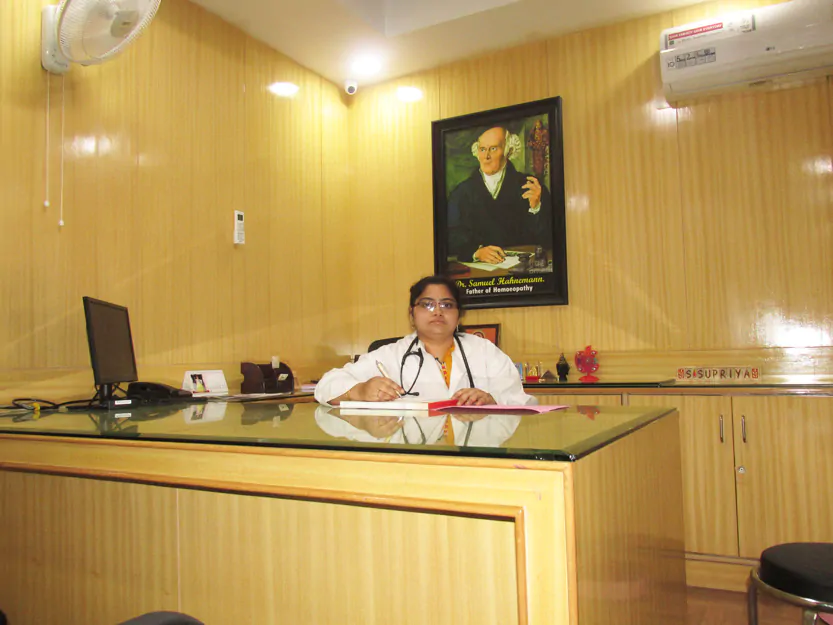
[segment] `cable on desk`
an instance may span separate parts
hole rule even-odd
[[[92,407],[95,397],[90,399],[74,400],[58,403],[48,400],[37,398],[17,398],[13,400],[10,405],[0,406],[0,418],[5,417],[14,417],[23,414],[33,413],[38,416],[41,412],[49,412],[58,411],[62,408],[68,408],[77,405],[83,407]]]

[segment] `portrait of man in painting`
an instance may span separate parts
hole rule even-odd
[[[527,163],[526,135],[531,136],[536,125],[542,127],[543,123],[540,118],[522,120],[518,132],[513,132],[506,124],[449,137],[449,154],[457,167],[449,168],[452,177],[469,169],[468,175],[461,181],[450,180],[448,203],[449,258],[462,263],[480,262],[496,265],[503,263],[513,247],[533,246],[551,250],[551,204],[545,165],[548,146],[538,149],[541,169],[533,174]],[[461,150],[454,149],[457,141],[464,143]]]
[[[517,299],[518,295],[544,295],[557,289],[553,273],[564,268],[553,265],[565,257],[563,247],[563,165],[559,145],[558,159],[553,159],[551,121],[554,115],[546,108],[539,113],[479,120],[444,130],[440,135],[442,144],[435,147],[435,186],[439,177],[442,194],[435,189],[435,228],[442,227],[435,234],[436,265],[443,264],[438,270],[461,281],[466,288],[473,279],[480,286],[487,277],[493,287],[507,282],[496,280],[498,276],[541,276],[540,280],[528,280],[529,290],[525,292],[494,290],[481,294],[473,290],[468,295],[497,295],[505,292]],[[557,164],[557,190],[553,193],[553,161]],[[437,158],[438,147],[441,151],[440,164]]]

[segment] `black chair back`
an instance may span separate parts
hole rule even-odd
[[[373,351],[385,345],[395,343],[403,337],[393,337],[391,338],[379,339],[374,341],[369,345],[368,349],[368,353]]]

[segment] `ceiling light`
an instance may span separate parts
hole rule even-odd
[[[402,86],[397,89],[397,98],[403,102],[415,102],[421,100],[423,97],[423,92],[419,88],[410,86]]]
[[[268,86],[268,90],[274,94],[283,97],[293,97],[299,90],[299,86],[289,82],[276,82]]]
[[[355,59],[352,64],[351,67],[354,73],[359,77],[366,77],[373,76],[379,73],[381,69],[381,62],[379,58],[371,55],[363,55]]]

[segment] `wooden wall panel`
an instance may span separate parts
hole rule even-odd
[[[340,355],[349,355],[355,352],[353,341],[354,327],[352,320],[354,306],[353,295],[356,276],[361,274],[361,265],[351,261],[354,248],[355,233],[361,230],[362,224],[351,218],[351,194],[350,187],[351,161],[344,156],[350,153],[348,97],[341,88],[322,80],[321,89],[322,181],[321,231],[323,268],[322,274],[324,302],[321,343],[308,347],[318,361],[335,357],[344,360]]]
[[[792,372],[821,373],[814,364],[833,346],[830,315],[833,275],[828,270],[833,242],[833,195],[829,164],[833,158],[829,80],[795,90],[749,95],[720,95],[675,109],[663,100],[656,54],[662,28],[771,2],[714,2],[589,30],[456,63],[437,69],[440,116],[445,118],[560,94],[564,99],[567,220],[570,306],[471,311],[468,323],[502,323],[502,347],[515,359],[534,357],[554,363],[561,351],[570,353],[590,342],[604,354],[615,352],[625,364],[632,355],[649,371],[660,370],[667,376],[664,353],[678,352],[688,360],[699,360],[699,351],[742,362],[746,351],[809,348],[805,365]],[[389,91],[387,84],[362,92],[362,105],[350,111],[354,128],[369,124]],[[383,293],[376,314],[378,323],[387,327],[404,308],[397,292]],[[422,193],[433,184],[428,172],[415,181],[396,181],[401,194]],[[768,352],[765,373],[785,371],[777,352]],[[361,217],[375,210],[360,201],[351,208]],[[428,207],[410,225],[427,222],[432,214]],[[422,159],[431,160],[430,146],[423,147]],[[409,281],[397,274],[393,286]],[[394,152],[402,156],[414,146]]]
[[[47,211],[42,206],[44,198],[44,163],[45,145],[44,122],[46,107],[46,81],[43,75],[28,68],[39,66],[40,46],[40,12],[38,3],[4,2],[0,7],[0,221],[0,248],[3,258],[0,291],[0,360],[5,367],[31,367],[37,364],[34,351],[33,309],[36,305],[32,286],[35,269],[31,259],[39,242],[32,236],[34,220]],[[55,220],[52,229],[58,228]]]
[[[235,376],[241,360],[265,361],[277,354],[310,377],[335,358],[324,346],[335,340],[330,323],[353,335],[343,316],[326,315],[323,206],[323,79],[186,0],[166,0],[150,28],[125,53],[100,67],[73,67],[65,79],[47,76],[40,64],[40,2],[13,0],[0,7],[0,144],[3,265],[0,376],[17,397],[29,378],[52,397],[49,387],[88,396],[91,383],[80,296],[89,295],[129,306],[140,375],[145,379],[162,370],[166,381],[178,383],[185,368],[221,368]],[[335,166],[334,151],[347,152],[346,108],[329,83],[327,101],[339,107],[329,120],[330,172]],[[43,208],[47,85],[51,96],[50,209]],[[247,244],[235,247],[232,243],[233,209],[247,210]],[[266,91],[267,84],[288,79],[302,87],[296,98],[284,100]],[[348,190],[342,175],[330,213],[343,222]],[[58,228],[61,149],[65,158],[64,189],[65,228]],[[65,140],[61,145],[62,92],[65,116]],[[340,303],[352,311],[351,299]]]
[[[238,251],[247,256],[242,278],[246,285],[245,301],[252,297],[251,307],[239,311],[240,326],[249,330],[241,348],[251,357],[268,357],[270,348],[277,355],[303,355],[305,345],[319,343],[323,298],[321,222],[321,80],[257,41],[248,40],[246,47],[246,187],[247,229],[251,232],[252,244]],[[279,98],[266,89],[275,81],[289,81],[299,86],[300,90],[294,98]]]
[[[829,271],[833,246],[833,128],[830,80],[783,92],[716,96],[670,109],[662,104],[656,54],[659,32],[668,26],[770,2],[713,2],[499,51],[370,88],[349,99],[334,86],[185,0],[166,0],[152,26],[127,53],[99,68],[74,67],[66,79],[51,78],[51,209],[43,209],[47,77],[39,66],[40,2],[12,0],[0,7],[0,234],[4,258],[0,303],[0,377],[17,385],[34,369],[60,384],[88,371],[80,297],[86,293],[130,306],[140,372],[211,366],[235,373],[241,360],[265,360],[277,353],[308,378],[364,349],[373,338],[405,334],[407,286],[434,267],[430,121],[554,95],[564,98],[570,306],[472,311],[468,323],[502,323],[502,345],[513,358],[552,361],[589,343],[604,352],[649,363],[669,352],[715,354],[742,363],[746,351],[808,349],[809,361],[828,361],[833,341],[833,275]],[[56,226],[62,88],[66,98],[65,228]],[[232,210],[247,210],[247,244],[231,245]],[[266,84],[284,79],[302,87],[295,99],[282,100],[265,91]],[[396,86],[418,85],[426,97],[405,105],[395,98]],[[773,351],[772,367],[785,369]],[[808,363],[799,372],[820,373]]]
[[[833,128],[831,124],[831,92],[826,80],[805,87],[762,94],[745,93],[694,103],[680,109],[680,163],[686,172],[681,193],[685,228],[686,280],[689,297],[690,347],[701,348],[722,345],[739,348],[830,345],[833,334],[833,280],[828,269],[833,263],[833,164]]]
[[[551,94],[564,97],[565,159],[570,307],[528,310],[530,335],[518,347],[524,352],[539,350],[546,345],[571,346],[592,342],[595,347],[615,346],[624,350],[665,349],[685,344],[684,285],[677,279],[683,263],[681,221],[678,198],[679,170],[673,154],[676,149],[676,118],[674,109],[668,108],[660,94],[656,49],[661,30],[671,25],[669,16],[663,14],[560,38],[550,43]]]
[[[536,42],[445,66],[438,70],[439,85],[440,118],[447,118],[544,98],[549,94],[549,72],[546,42]]]
[[[350,116],[350,218],[357,221],[350,258],[353,268],[353,305],[354,345],[357,353],[364,353],[372,339],[400,336],[410,331],[407,313],[409,288],[412,283],[433,271],[433,199],[431,183],[431,122],[439,116],[438,79],[433,71],[420,76],[393,82],[364,92],[360,90],[351,105]],[[414,86],[424,91],[425,97],[417,102],[407,103],[397,100],[396,89],[400,86]]]
[[[134,333],[139,363],[209,362],[231,357],[229,346],[234,328],[230,301],[218,306],[218,292],[226,292],[230,285],[233,248],[231,244],[232,210],[243,206],[242,179],[239,164],[242,156],[243,78],[244,41],[237,31],[215,17],[184,2],[163,3],[161,12],[135,50],[141,59],[139,75],[139,118],[137,167],[139,172],[138,209],[135,232],[142,242],[135,293],[138,299]]]

